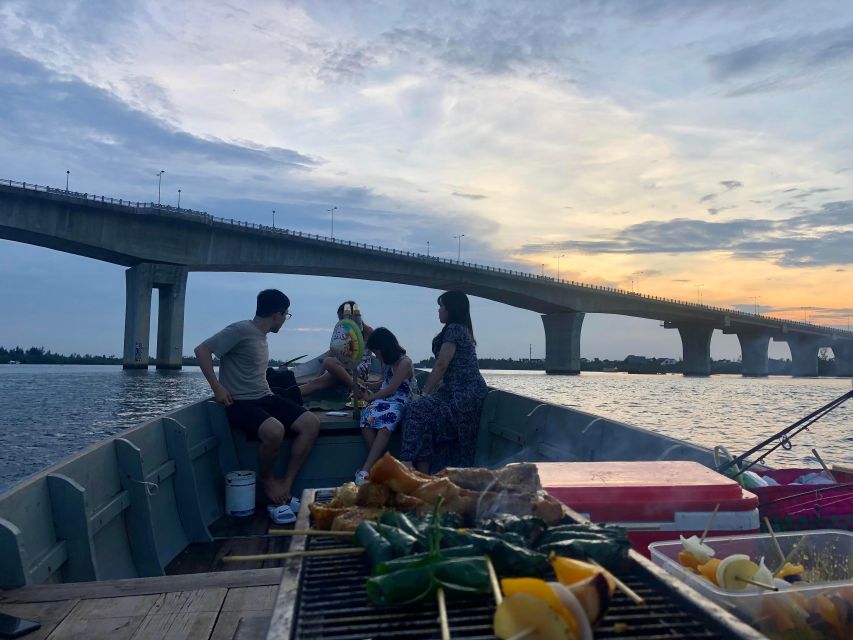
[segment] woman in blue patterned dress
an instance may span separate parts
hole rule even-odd
[[[482,405],[488,391],[486,384],[479,371],[468,298],[463,292],[449,291],[439,296],[439,320],[445,326],[433,340],[431,349],[436,358],[432,371],[423,389],[423,396],[410,403],[404,418],[400,459],[419,470],[433,473],[449,466],[460,467],[473,465]]]
[[[391,435],[402,419],[406,405],[410,402],[417,389],[412,362],[391,331],[383,327],[378,327],[372,332],[366,343],[365,347],[377,356],[384,367],[384,377],[377,391],[373,394],[368,388],[361,391],[360,398],[369,402],[361,416],[362,433],[369,449],[368,455],[363,466],[355,473],[355,482],[360,485],[366,481],[371,467],[385,452]]]

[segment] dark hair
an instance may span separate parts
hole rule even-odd
[[[371,334],[364,345],[369,349],[378,351],[382,359],[385,364],[392,364],[398,361],[402,356],[406,354],[406,350],[401,346],[393,333],[385,327],[377,327]]]
[[[349,300],[344,302],[338,307],[337,312],[339,319],[342,319],[343,315],[344,307],[349,304],[352,309],[352,306],[356,304],[355,301]]]
[[[260,292],[257,297],[256,316],[267,318],[278,312],[284,312],[288,310],[290,305],[289,298],[282,292],[276,289],[267,289]]]
[[[438,297],[438,303],[443,305],[447,311],[447,321],[439,334],[435,336],[432,342],[432,349],[434,354],[437,354],[442,344],[447,327],[451,324],[461,324],[467,328],[474,344],[476,344],[474,337],[472,323],[470,313],[470,304],[468,298],[462,291],[446,291]]]

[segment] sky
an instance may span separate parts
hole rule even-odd
[[[853,4],[846,1],[655,0],[386,2],[289,1],[205,2],[0,0],[0,178],[65,188],[131,200],[156,201],[188,207],[222,217],[271,224],[329,235],[333,208],[335,237],[426,253],[500,266],[658,295],[848,328],[853,308]],[[326,350],[337,304],[348,297],[358,301],[369,324],[390,327],[415,358],[428,356],[430,339],[440,328],[434,289],[311,276],[191,273],[187,292],[184,353],[231,321],[252,317],[256,292],[274,286],[290,295],[293,317],[269,343],[272,357],[287,358]],[[0,239],[0,345],[43,346],[56,352],[121,354],[124,319],[124,268]],[[679,334],[650,320],[589,314],[583,323],[582,356],[621,359],[629,354],[681,357]],[[474,298],[473,321],[481,357],[544,357],[544,331],[538,314]],[[714,332],[711,357],[737,359],[740,354],[737,338]],[[791,357],[787,344],[771,342],[770,357]]]

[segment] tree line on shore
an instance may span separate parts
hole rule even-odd
[[[122,357],[111,355],[73,354],[68,355],[58,354],[42,347],[32,347],[25,349],[19,346],[8,348],[0,346],[0,364],[18,363],[25,364],[67,364],[112,365],[122,364]],[[581,371],[622,372],[642,374],[682,373],[682,361],[670,358],[659,358],[630,355],[621,360],[581,358]],[[544,359],[514,358],[479,358],[480,369],[541,371],[545,369]],[[724,374],[741,374],[741,362],[724,359],[718,360],[711,359],[711,373]],[[818,357],[819,376],[835,376],[835,361],[823,348]],[[768,364],[769,375],[787,375],[791,373],[791,359],[771,359]],[[183,366],[197,366],[196,357],[183,356]],[[415,364],[420,367],[432,367],[435,358],[428,358]],[[271,360],[270,366],[280,366],[283,361]],[[149,362],[155,365],[155,358],[150,358]]]

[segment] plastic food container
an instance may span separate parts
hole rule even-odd
[[[853,637],[853,533],[839,530],[811,530],[775,534],[781,549],[793,564],[802,564],[805,570],[801,581],[775,592],[755,587],[740,591],[725,590],[679,564],[677,557],[682,548],[680,542],[657,542],[649,546],[652,561],[666,571],[725,608],[773,639],[806,638],[810,640],[848,640]],[[720,537],[709,537],[704,541],[716,551],[716,558],[723,559],[732,554],[746,554],[757,564],[762,556],[772,572],[779,568],[781,559],[769,533]]]

